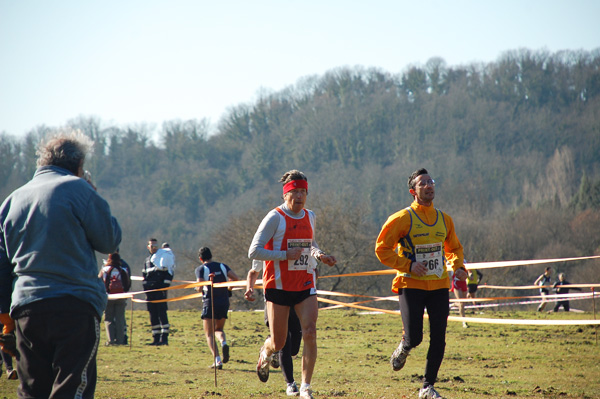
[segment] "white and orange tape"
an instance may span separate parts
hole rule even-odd
[[[338,309],[343,307],[352,308],[395,315],[400,315],[399,311],[383,309],[366,306],[364,304],[369,302],[392,301],[398,301],[397,295],[380,297],[319,290],[317,292],[319,301],[331,305],[320,309],[325,310]],[[473,303],[494,302],[510,300],[519,300],[510,304],[522,304],[563,300],[595,299],[600,294],[594,290],[600,288],[600,284],[572,284],[568,287],[577,288],[591,288],[592,292],[555,295],[536,295],[532,296],[455,299],[451,299],[451,302],[468,302]],[[600,325],[600,320],[568,320],[508,319],[465,317],[449,316],[448,321],[467,321],[473,323],[535,325]],[[476,262],[468,263],[468,269],[483,269],[532,265],[594,259],[599,259],[600,256],[589,256],[585,257],[492,262]],[[397,272],[392,269],[323,276],[319,278],[358,277],[382,275],[392,275]],[[173,281],[184,283],[151,291],[187,289],[210,285],[210,281],[198,282],[175,280]],[[149,301],[134,297],[150,291],[138,291],[119,294],[109,294],[109,299],[131,298],[133,302],[144,303]],[[511,290],[526,289],[539,289],[540,286],[531,285],[523,286],[499,286],[485,284],[478,288]],[[172,302],[200,298],[203,293],[196,293],[151,302]],[[226,287],[236,289],[243,289],[246,285],[246,281],[234,281],[223,283],[215,283],[214,287]],[[323,296],[333,296],[363,298],[361,301],[348,303],[325,298]],[[257,280],[255,287],[261,288],[262,280]],[[131,280],[142,280],[141,276],[133,276]],[[509,304],[495,303],[495,307]],[[492,306],[490,305],[474,305],[478,306]]]

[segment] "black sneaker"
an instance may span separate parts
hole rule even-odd
[[[226,363],[228,362],[230,357],[229,351],[229,347],[227,344],[223,344],[222,347],[223,356],[222,363]]]
[[[10,369],[12,370],[7,370],[7,378],[10,380],[16,380],[18,379],[18,375],[16,370],[14,369]]]
[[[279,368],[280,366],[279,351],[272,353],[271,366],[271,367],[275,368]]]
[[[405,349],[403,340],[398,347],[393,353],[390,360],[391,366],[394,371],[398,371],[403,368],[405,364],[410,351],[410,349]]]

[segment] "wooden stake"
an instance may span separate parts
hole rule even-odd
[[[592,290],[593,300],[593,304],[594,320],[596,320],[596,312],[595,295],[595,291],[593,286],[591,289]],[[595,337],[596,345],[598,345],[598,327],[599,326],[595,325]]]
[[[210,272],[209,277],[210,281],[211,299],[211,315],[212,325],[213,347],[213,353],[217,354],[216,353],[216,336],[215,329],[214,306],[214,300],[213,290],[214,278],[215,274]],[[215,354],[214,359],[214,377],[215,387],[217,387],[217,360]]]
[[[133,297],[132,295],[130,299],[131,305],[131,310],[130,327],[129,346],[130,351],[132,349],[133,335],[132,336],[133,328]]]

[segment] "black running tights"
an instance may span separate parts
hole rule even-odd
[[[447,321],[449,314],[449,293],[448,289],[442,289],[430,291],[406,288],[399,290],[399,305],[401,313],[403,325],[403,337],[405,344],[408,348],[413,348],[418,346],[423,340],[423,322],[424,310],[426,309],[429,316],[430,334],[430,343],[427,356],[423,386],[434,385],[437,379],[438,372],[444,356]]]

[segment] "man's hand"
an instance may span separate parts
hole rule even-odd
[[[93,183],[91,179],[91,173],[87,170],[85,170],[82,177],[85,181],[89,183],[93,189],[97,191],[97,188]]]
[[[244,298],[249,301],[251,302],[255,301],[254,293],[254,289],[251,287],[249,287],[244,294]]]
[[[250,269],[247,276],[246,285],[246,290],[244,294],[244,298],[252,303],[255,299],[254,294],[254,286],[258,277],[259,273],[257,270],[251,269]],[[253,259],[253,264],[258,261],[254,260]]]
[[[415,275],[416,276],[421,277],[425,276],[428,270],[426,264],[427,266],[427,261],[424,261],[420,262],[412,262],[410,269],[410,273]]]
[[[336,258],[332,255],[321,255],[319,259],[320,259],[321,262],[326,264],[329,266],[334,266],[337,262]]]
[[[464,268],[458,268],[454,273],[456,278],[460,281],[465,281],[468,275]]]
[[[302,253],[303,249],[299,247],[295,247],[295,248],[288,249],[286,252],[286,259],[289,260],[298,260],[300,257]]]

